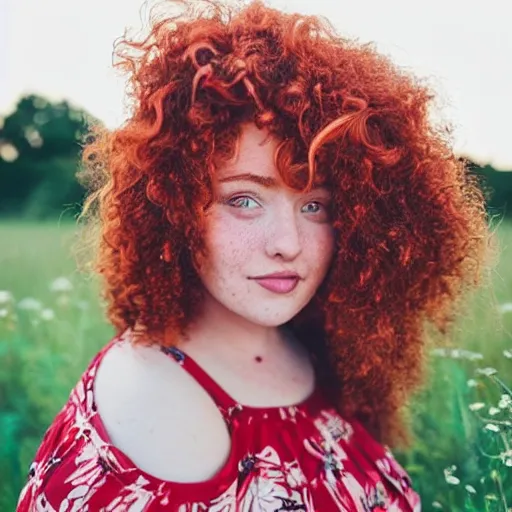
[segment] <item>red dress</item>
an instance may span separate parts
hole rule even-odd
[[[166,511],[189,512],[209,511],[213,512],[342,511],[380,512],[385,511],[421,511],[420,499],[411,487],[410,479],[388,450],[374,440],[358,422],[344,420],[326,400],[319,389],[297,406],[260,408],[239,405],[187,355],[176,348],[162,349],[196,379],[207,391],[216,403],[230,430],[232,446],[226,465],[212,479],[198,483],[175,483],[157,478],[141,470],[122,452],[111,443],[96,408],[93,393],[93,380],[102,357],[113,344],[123,341],[121,336],[113,339],[95,357],[72,392],[68,401],[47,431],[31,465],[27,482],[20,495],[17,512],[55,511],[62,512],[91,511],[147,512]]]

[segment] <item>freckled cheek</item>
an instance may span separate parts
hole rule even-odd
[[[328,230],[326,230],[319,232],[315,230],[305,234],[303,246],[308,255],[308,259],[318,268],[318,266],[327,266],[330,262],[333,254],[334,246],[334,237],[332,232]]]
[[[222,262],[223,265],[227,265],[234,267],[242,265],[251,259],[254,255],[256,251],[264,247],[265,241],[265,230],[256,225],[251,226],[247,223],[227,222],[218,225],[216,229],[212,231],[210,237],[213,251]]]

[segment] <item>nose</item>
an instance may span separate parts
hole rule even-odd
[[[300,227],[292,208],[283,208],[278,215],[274,216],[269,227],[266,246],[267,255],[272,258],[279,256],[286,260],[294,260],[302,251],[302,245]]]

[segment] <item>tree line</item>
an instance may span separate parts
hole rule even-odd
[[[38,95],[31,94],[21,98],[12,113],[0,119],[0,217],[21,217],[38,220],[66,215],[75,217],[80,210],[85,191],[77,181],[76,175],[82,148],[81,144],[87,133],[90,123],[99,121],[82,109],[74,107],[66,101],[52,102]],[[494,215],[511,216],[512,194],[512,172],[498,171],[490,165],[479,165],[464,157],[468,162],[470,171],[477,176],[486,194],[488,210]]]

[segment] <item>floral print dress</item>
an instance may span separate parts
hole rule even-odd
[[[47,431],[31,465],[27,482],[20,495],[17,512],[135,511],[218,512],[338,511],[353,512],[378,512],[421,511],[420,500],[412,488],[410,479],[388,450],[374,440],[358,422],[344,420],[326,400],[319,389],[297,406],[255,408],[239,405],[187,355],[175,348],[162,348],[163,352],[173,358],[205,388],[217,405],[231,432],[231,451],[225,466],[211,479],[200,483],[176,483],[159,479],[141,470],[121,451],[112,444],[96,409],[93,391],[94,377],[103,355],[113,344],[124,340],[122,335],[111,340],[95,357],[72,392],[68,401]]]

